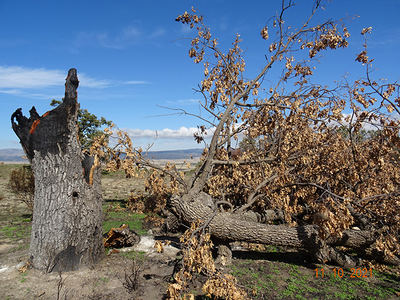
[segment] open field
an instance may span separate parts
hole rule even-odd
[[[2,291],[2,299],[57,299],[57,290],[60,286],[60,299],[132,299],[132,295],[123,286],[125,273],[129,271],[133,259],[141,265],[140,284],[134,299],[161,299],[173,272],[175,260],[178,254],[158,254],[153,251],[144,252],[137,251],[107,255],[94,269],[85,268],[76,272],[67,272],[60,274],[63,281],[60,285],[59,274],[46,274],[30,269],[23,273],[18,272],[16,266],[20,267],[27,261],[28,256],[31,216],[27,208],[14,197],[6,188],[10,171],[22,165],[16,164],[0,164],[0,287]],[[389,268],[384,272],[373,270],[364,277],[351,276],[350,270],[344,270],[342,277],[337,276],[338,267],[313,265],[306,262],[304,254],[283,248],[265,247],[259,251],[249,250],[243,246],[234,251],[233,264],[224,270],[236,276],[240,285],[245,288],[252,299],[400,299],[400,284],[399,269]],[[104,200],[104,218],[103,231],[105,232],[110,228],[126,223],[139,234],[149,240],[149,229],[143,221],[145,215],[132,213],[123,209],[130,190],[134,189],[143,190],[143,179],[125,179],[122,172],[117,173],[104,175],[102,179]],[[201,295],[199,282],[194,282],[192,292]],[[320,269],[317,278],[315,268]],[[195,299],[207,299],[204,295]],[[325,270],[322,278],[321,269]],[[183,161],[179,167],[183,168]]]

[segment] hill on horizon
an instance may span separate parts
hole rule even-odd
[[[146,153],[148,158],[153,159],[164,159],[168,160],[168,159],[172,160],[179,159],[187,159],[200,157],[204,149],[183,149],[181,150],[176,150],[154,151],[150,151]],[[22,149],[12,148],[5,149],[0,149],[0,162],[27,162],[27,159],[24,158],[25,154]]]

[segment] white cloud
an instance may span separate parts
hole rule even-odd
[[[168,100],[165,102],[169,104],[188,105],[198,104],[202,101],[200,99],[192,98],[188,98],[190,99],[184,99],[172,100]]]
[[[29,92],[25,90],[21,89],[0,89],[0,94],[5,94],[35,99],[60,99],[64,96],[62,95],[39,93]]]
[[[165,28],[160,27],[153,29],[143,29],[138,26],[131,25],[112,31],[108,30],[96,31],[82,31],[78,33],[73,41],[72,40],[70,51],[75,54],[79,53],[79,49],[87,47],[99,47],[117,50],[123,50],[128,48],[133,45],[142,44],[145,42],[152,42],[156,39],[166,35],[167,31]]]
[[[37,69],[33,69],[16,66],[0,66],[0,88],[9,88],[13,89],[17,88],[40,88],[59,85],[62,84],[65,79],[66,75],[58,70],[48,70],[41,68]]]
[[[64,89],[65,79],[67,75],[67,71],[57,70],[52,70],[44,68],[30,68],[19,66],[0,66],[0,94],[5,94],[34,99],[61,99],[64,95]],[[101,89],[124,85],[130,85],[149,84],[149,81],[137,80],[131,80],[127,81],[119,80],[97,79],[83,73],[78,73],[78,77],[80,82],[79,87],[89,88],[81,91],[86,91],[92,93],[89,89]],[[122,96],[126,98],[127,94]],[[102,90],[102,94],[104,97],[104,93]],[[113,98],[117,95],[113,94]]]
[[[118,37],[117,38],[125,40],[132,39],[134,39],[140,36],[141,35],[141,31],[137,28],[133,26],[129,26],[125,28],[124,28],[122,32],[122,35]]]
[[[0,91],[1,93],[14,94],[20,93],[19,89],[39,89],[52,87],[56,86],[61,88],[64,84],[68,72],[59,70],[53,70],[42,68],[30,68],[18,66],[0,66]],[[79,82],[81,87],[94,88],[106,88],[114,85],[125,84],[131,85],[144,84],[148,84],[149,82],[140,80],[120,81],[100,79],[96,79],[87,75],[84,73],[78,73]]]
[[[120,50],[125,48],[130,45],[140,41],[141,39],[142,33],[137,27],[133,26],[128,26],[116,32],[111,33],[107,31],[98,32],[90,31],[83,31],[78,33],[73,43],[74,48],[73,51],[76,52],[78,48],[89,46],[89,47],[98,46],[105,48]]]
[[[176,101],[176,103],[181,104],[196,104],[200,103],[200,99],[196,99],[192,98],[190,99],[181,99]]]
[[[193,139],[194,134],[199,132],[199,128],[190,127],[188,128],[183,126],[178,129],[173,129],[165,128],[160,130],[140,129],[127,129],[123,130],[128,133],[130,137],[135,138],[153,138],[168,139],[175,138],[182,139],[189,138]],[[216,128],[212,128],[207,130],[207,136],[211,136],[215,129]]]
[[[92,88],[104,88],[108,87],[112,85],[112,82],[108,80],[98,80],[90,77],[84,74],[82,74],[78,73],[78,77],[80,82],[80,86]]]
[[[166,30],[163,28],[159,28],[155,30],[149,35],[150,40],[151,39],[154,39],[165,35],[166,34]]]
[[[117,49],[122,49],[123,47],[120,43],[116,43],[116,40],[111,38],[110,38],[108,33],[101,33],[97,34],[94,34],[93,37],[95,41],[93,41],[99,43],[102,47],[106,48]],[[86,42],[90,41],[91,37],[89,36],[92,34],[88,34],[85,36],[89,39]]]
[[[3,94],[17,95],[21,94],[21,91],[16,89],[0,89],[0,93]]]
[[[193,30],[186,24],[182,24],[181,22],[180,27],[181,25],[180,32],[180,33],[185,34],[187,34],[191,32]]]
[[[366,121],[361,122],[361,128],[367,131],[374,131],[378,130],[382,128],[382,125],[379,120],[374,120],[370,121],[364,120]],[[349,113],[342,113],[342,119],[340,122],[336,121],[332,121],[328,122],[329,127],[330,126],[339,126],[337,127],[343,126],[347,127],[349,125],[349,121],[346,121],[346,118],[348,118],[352,115]],[[393,113],[387,117],[390,119],[395,121],[399,120],[400,116],[394,113]],[[355,122],[353,119],[353,123]]]
[[[132,80],[128,81],[123,81],[122,84],[131,85],[149,84],[151,82],[145,81],[135,80]]]
[[[199,145],[193,137],[194,133],[199,132],[199,128],[181,126],[179,129],[173,129],[165,128],[160,130],[140,129],[121,129],[126,132],[132,139],[134,147],[141,147],[146,150],[151,144],[151,151],[186,149],[201,148],[205,145],[202,141]],[[206,130],[207,134],[203,136],[207,145],[210,143],[213,134],[215,130],[215,126]],[[238,147],[239,143],[244,137],[244,133],[239,133],[237,142],[232,139],[233,147]]]

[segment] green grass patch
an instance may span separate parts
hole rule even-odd
[[[118,170],[114,172],[111,172],[106,170],[102,170],[102,177],[115,178],[126,178],[125,172],[122,170]]]
[[[107,284],[110,280],[110,278],[106,277],[100,277],[96,280],[95,284],[95,288],[96,287]]]
[[[21,277],[20,282],[23,283],[27,280],[27,275],[28,275],[26,271],[25,273],[21,273]]]
[[[265,252],[276,253],[278,252],[278,248],[276,246],[270,245],[266,245],[265,248]]]
[[[145,214],[131,213],[127,211],[104,211],[103,233],[108,232],[112,228],[116,228],[121,226],[121,224],[128,224],[130,229],[134,230],[136,232],[140,235],[143,235],[147,233],[147,231],[143,229],[143,220],[146,216]]]
[[[15,239],[19,239],[26,238],[30,236],[31,228],[26,226],[3,226],[0,230],[1,233],[8,238]]]
[[[261,260],[233,260],[233,264],[229,268],[231,274],[237,278],[239,284],[245,288],[252,299],[343,299],[397,299],[399,290],[399,276],[375,272],[374,276],[366,278],[351,278],[351,272],[345,270],[343,278],[334,275],[334,270],[326,266],[317,266],[325,269],[325,276],[316,278],[314,269],[302,265],[284,262]]]
[[[31,231],[31,222],[30,218],[28,218],[20,217],[6,225],[3,225],[0,229],[1,236],[2,235],[13,240],[29,238]]]
[[[257,295],[262,295],[265,291],[274,289],[274,281],[276,276],[269,272],[268,271],[269,268],[262,264],[258,265],[254,265],[254,261],[250,260],[244,260],[242,261],[237,261],[229,267],[230,269],[230,273],[237,278],[240,283],[245,286],[248,290]]]
[[[20,245],[19,245],[16,247],[13,248],[8,252],[12,253],[23,250],[29,249],[29,245],[30,247],[29,243],[25,243]]]
[[[129,252],[121,252],[120,255],[129,259],[134,260],[139,262],[143,262],[145,260],[145,256],[146,252],[140,251],[131,251]]]

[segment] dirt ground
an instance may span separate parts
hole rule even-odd
[[[132,260],[118,255],[107,256],[92,269],[85,267],[78,271],[69,272],[65,272],[61,274],[45,274],[39,271],[31,269],[22,274],[14,269],[0,273],[0,287],[2,291],[2,299],[132,299],[133,295],[129,293],[123,285],[125,281],[125,274],[129,274]],[[146,259],[141,267],[143,271],[140,274],[144,280],[140,281],[138,291],[134,293],[135,299],[162,299],[167,287],[167,281],[172,273],[173,267],[171,260],[160,255],[156,258]]]
[[[28,253],[31,221],[29,212],[6,187],[10,170],[18,165],[0,165],[0,283],[1,299],[147,299],[151,300],[163,299],[172,276],[175,265],[180,256],[179,249],[171,247],[161,254],[156,253],[153,247],[154,238],[148,228],[140,228],[140,221],[143,217],[125,212],[105,210],[105,227],[125,221],[142,234],[142,242],[134,251],[116,253],[105,255],[103,260],[91,268],[85,267],[78,271],[55,274],[45,274],[37,270],[29,269],[23,273],[17,270],[28,260]],[[251,251],[242,247],[235,248],[232,265],[223,269],[236,277],[240,286],[246,290],[252,299],[400,299],[400,280],[398,268],[387,268],[385,272],[371,271],[372,276],[361,278],[351,278],[351,270],[344,270],[342,277],[335,276],[338,266],[317,266],[308,263],[304,254],[288,249],[269,246]],[[127,198],[130,189],[142,189],[141,181],[124,180],[123,173],[103,176],[102,182],[106,207],[121,203]],[[126,283],[125,274],[131,275],[133,260],[141,267],[138,277],[138,290],[131,292],[123,285]],[[196,299],[210,299],[201,294],[201,281],[205,279],[200,276],[195,278],[190,291],[197,296]],[[325,273],[321,276],[322,267]],[[317,278],[316,268],[319,273]]]

